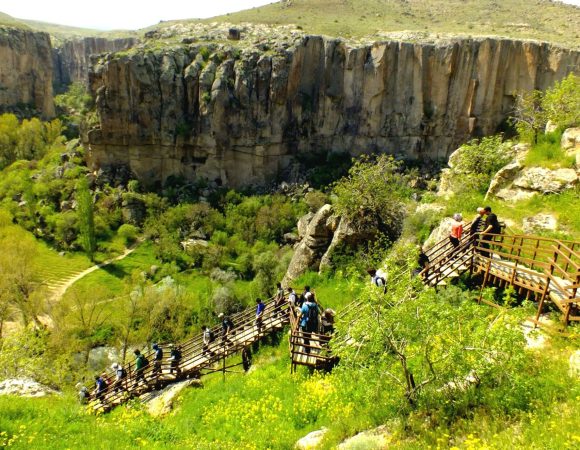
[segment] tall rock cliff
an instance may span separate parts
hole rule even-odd
[[[34,32],[17,28],[5,27],[0,26],[0,110],[13,110],[24,105],[31,107],[40,112],[43,116],[48,118],[54,116],[54,106],[52,93],[53,67],[50,38],[48,34],[39,32]]]
[[[580,67],[580,53],[543,43],[487,39],[479,40],[465,39],[434,43],[383,42],[365,45],[352,45],[340,40],[300,34],[289,42],[271,47],[260,44],[243,50],[225,46],[184,45],[171,49],[149,49],[122,55],[107,55],[97,63],[90,74],[90,88],[96,100],[100,124],[89,132],[90,162],[95,168],[105,165],[126,164],[146,183],[161,182],[172,175],[193,179],[199,177],[219,179],[230,187],[264,182],[286,166],[297,153],[319,151],[349,152],[354,155],[366,152],[386,152],[416,159],[442,158],[471,136],[493,133],[512,108],[515,92],[519,90],[543,89]]]
[[[54,69],[55,73],[54,78],[55,85],[59,90],[74,82],[88,83],[88,74],[91,63],[90,59],[92,55],[97,55],[102,53],[123,51],[133,47],[138,41],[134,38],[125,38],[113,39],[94,37],[83,38],[67,40],[57,46],[53,50]]]

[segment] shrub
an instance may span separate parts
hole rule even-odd
[[[118,228],[117,234],[124,240],[125,244],[131,244],[135,242],[138,236],[139,230],[136,226],[129,224],[123,224]]]
[[[333,187],[333,192],[336,196],[335,208],[337,213],[348,220],[356,227],[360,229],[374,229],[388,236],[391,240],[395,240],[401,233],[404,214],[404,202],[410,195],[412,191],[408,186],[408,179],[401,171],[402,163],[395,161],[391,156],[381,155],[375,158],[364,156],[355,161],[347,176],[335,183]]]

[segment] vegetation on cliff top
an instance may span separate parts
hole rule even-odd
[[[580,33],[577,25],[580,21],[580,7],[544,0],[531,1],[523,0],[507,0],[499,2],[494,0],[409,0],[289,0],[276,2],[272,4],[206,20],[206,22],[219,21],[237,23],[296,24],[309,33],[345,37],[379,36],[383,33],[404,31],[408,33],[453,34],[476,36],[499,36],[523,39],[535,39],[576,46],[580,45]]]

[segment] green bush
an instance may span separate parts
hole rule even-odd
[[[129,245],[135,242],[137,238],[139,233],[139,229],[135,226],[130,224],[122,224],[117,231],[117,233],[123,240],[126,245]]]

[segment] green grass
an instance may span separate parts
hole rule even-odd
[[[29,399],[0,396],[0,447],[12,439],[11,447],[18,449],[42,448],[46,450],[68,448],[99,449],[111,448],[128,449],[141,446],[156,449],[290,449],[299,438],[323,426],[331,430],[323,448],[333,448],[346,437],[379,423],[380,406],[363,400],[354,406],[351,399],[344,398],[333,383],[333,377],[311,376],[303,368],[290,375],[286,338],[282,333],[280,342],[272,346],[264,345],[254,355],[253,367],[248,374],[228,373],[224,382],[220,373],[203,377],[203,387],[187,389],[181,396],[173,413],[163,418],[152,418],[137,404],[119,407],[111,413],[97,417],[86,414],[71,392],[51,398]],[[537,357],[548,358],[550,363],[533,381],[543,393],[527,411],[514,412],[509,415],[495,416],[481,408],[447,426],[429,427],[428,417],[413,414],[405,421],[386,419],[392,448],[411,449],[433,448],[492,449],[575,449],[580,441],[577,419],[580,413],[580,385],[567,378],[567,359],[578,343],[568,341],[555,344]],[[233,357],[229,362],[239,362],[239,357]]]
[[[384,32],[403,31],[436,33],[451,33],[475,36],[492,35],[544,40],[577,46],[580,44],[580,36],[577,25],[580,20],[580,9],[570,5],[544,0],[537,0],[532,8],[527,0],[507,0],[500,2],[493,0],[427,0],[421,1],[375,0],[293,0],[289,2],[277,2],[272,4],[205,20],[206,24],[216,21],[236,23],[296,24],[309,33],[348,37],[362,37]]]
[[[560,146],[561,132],[554,132],[547,134],[540,134],[538,143],[532,146],[526,157],[524,164],[530,167],[545,167],[550,169],[563,168],[573,168],[576,162],[575,153],[571,155],[567,154]]]
[[[7,26],[26,29],[30,28],[22,22],[18,20],[7,14],[0,12],[0,26]]]
[[[65,297],[76,292],[90,292],[93,290],[98,290],[111,297],[115,297],[122,294],[124,290],[124,280],[132,275],[134,271],[143,271],[148,272],[153,264],[161,267],[162,264],[155,257],[152,244],[147,242],[138,246],[135,251],[123,259],[112,263],[87,275],[74,284],[66,293]]]

